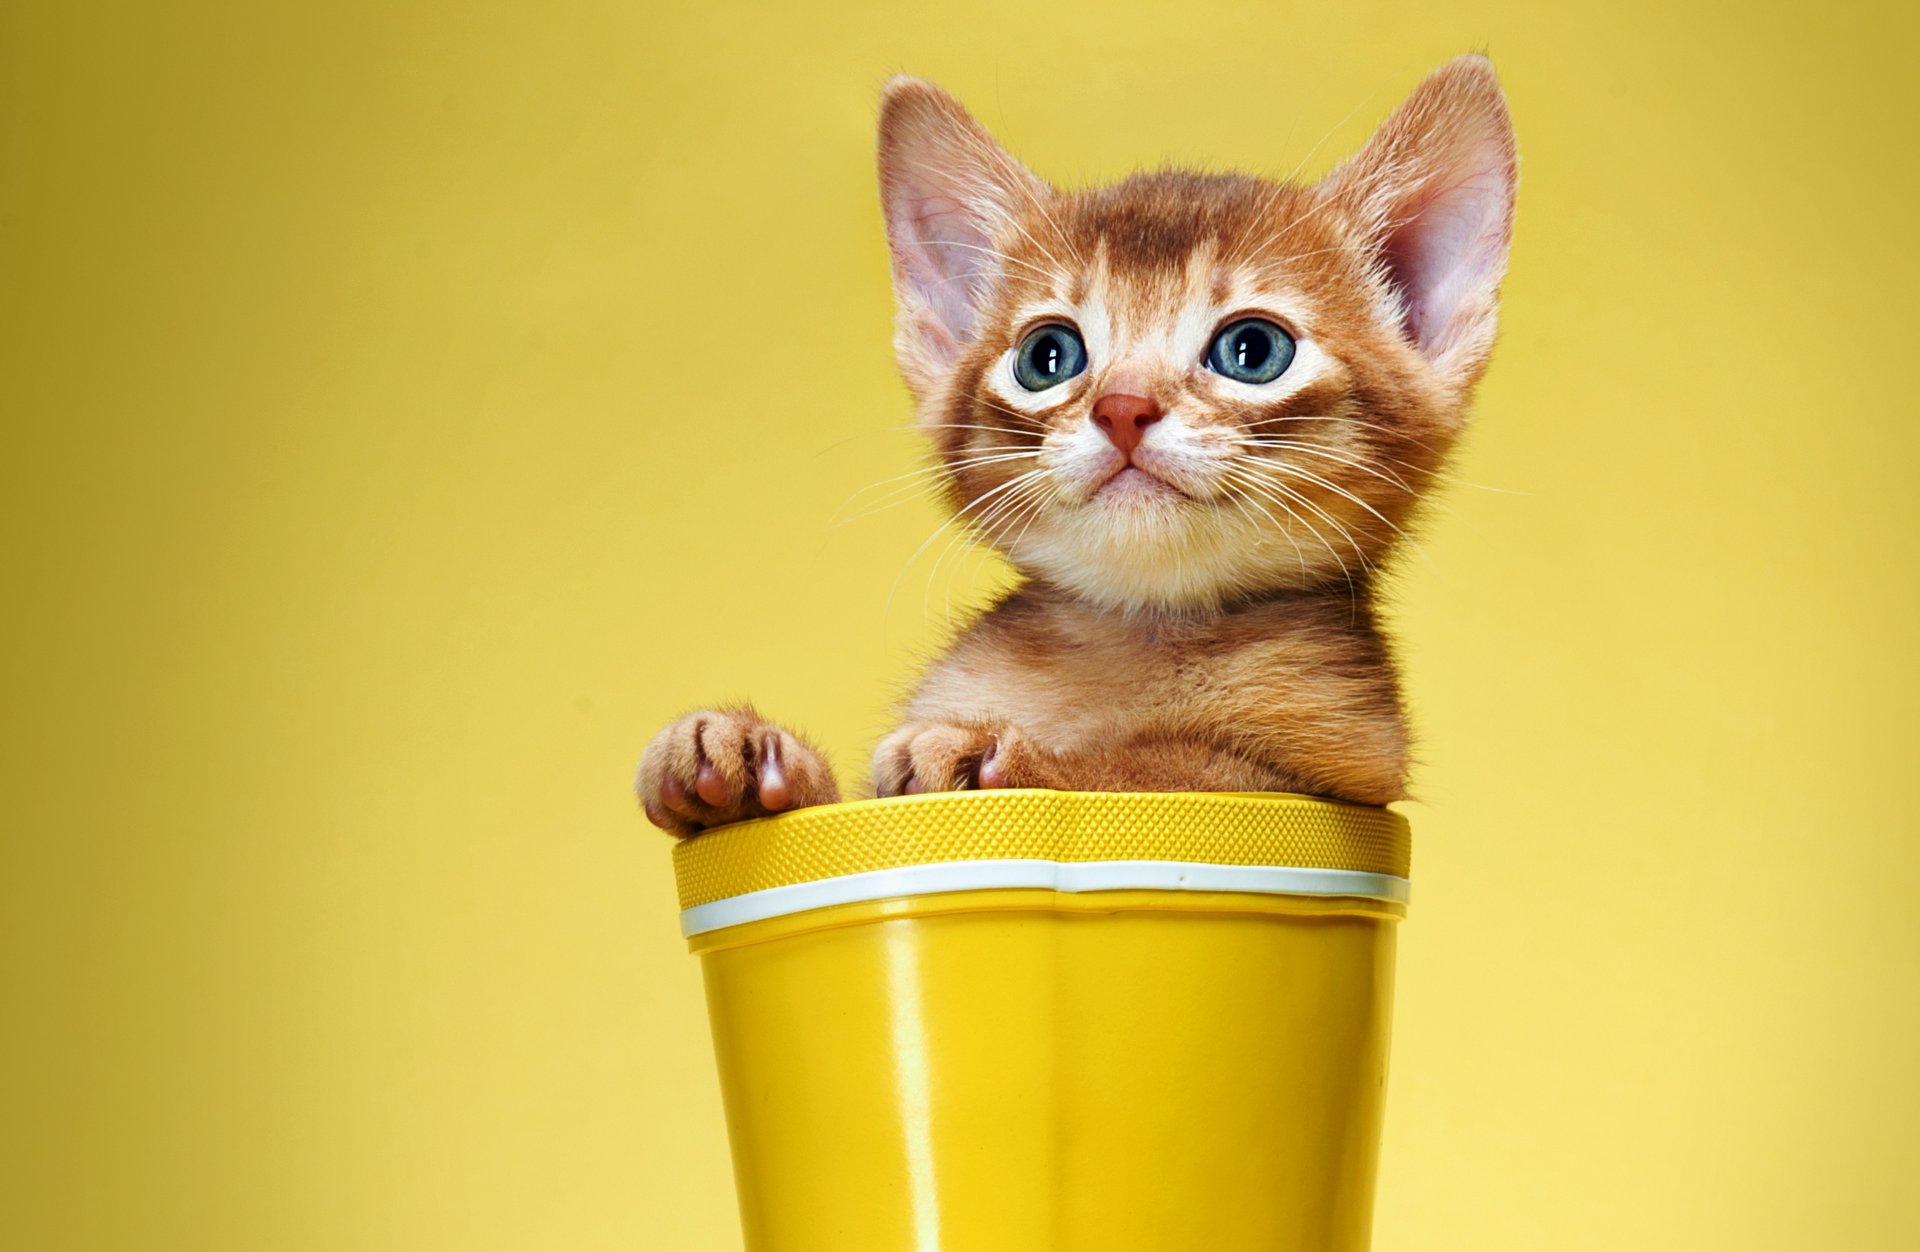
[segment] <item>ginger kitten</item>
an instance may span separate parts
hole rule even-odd
[[[1026,577],[1023,585],[976,620],[922,679],[872,760],[877,795],[990,787],[1303,792],[1378,806],[1405,795],[1409,743],[1392,662],[1372,611],[1375,583],[1458,433],[1492,345],[1513,217],[1517,151],[1503,97],[1486,58],[1466,55],[1429,76],[1356,155],[1310,187],[1230,174],[1159,171],[1083,192],[1056,191],[1005,152],[956,100],[928,83],[900,77],[887,84],[879,126],[880,179],[899,311],[895,346],[922,425],[937,449],[951,506]],[[840,798],[831,769],[811,745],[745,707],[688,713],[647,747],[636,785],[649,818],[676,834]]]

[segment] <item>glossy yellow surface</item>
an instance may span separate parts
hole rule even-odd
[[[747,1246],[753,1252],[1164,1252],[1174,1249],[1364,1252],[1369,1236],[1384,1092],[1397,903],[1240,892],[985,890],[936,893],[815,909],[695,936],[703,967]],[[830,830],[845,864],[899,863],[901,849],[937,847],[942,863],[989,857],[1018,842],[1009,815],[1062,818],[1053,843],[1071,852],[1093,844],[1108,859],[1233,861],[1282,814],[1347,822],[1374,816],[1405,858],[1405,824],[1392,815],[1298,797],[1116,796],[1069,793],[988,793],[848,805],[736,827],[715,859],[739,882],[758,882],[755,863],[793,864]],[[677,858],[683,886],[715,880],[694,839]],[[1379,856],[1365,840],[1350,840],[1331,869]],[[1186,812],[1188,824],[1142,824],[1154,813]]]
[[[945,1248],[955,1252],[1083,1252],[1254,1247],[1282,1252],[1356,1252],[1367,1247],[1385,1074],[1394,923],[1372,916],[1278,909],[1259,896],[1100,911],[984,900],[955,911],[860,923],[813,917],[784,937],[710,952],[703,958],[747,1245],[758,1252]]]

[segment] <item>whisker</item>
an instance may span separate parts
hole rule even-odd
[[[1013,435],[1027,432],[1008,431],[1005,427],[978,424],[958,423],[922,423],[917,426],[915,430],[942,429],[957,429],[974,430],[1000,434]]]
[[[1270,485],[1312,507],[1310,503],[1279,484],[1263,484],[1249,476],[1236,476],[1243,487],[1276,504],[1294,520],[1308,529],[1339,566],[1349,587],[1350,599],[1357,613],[1358,589],[1351,570],[1341,555],[1312,523],[1295,511],[1285,497],[1267,489]],[[1365,557],[1355,544],[1356,555],[1360,557],[1365,570]]]
[[[913,470],[868,484],[857,490],[848,500],[849,504],[863,494],[901,481],[918,478],[937,477],[974,467],[1036,457],[1041,453],[1035,450],[1000,450],[980,453],[950,462],[944,461],[919,467]]]
[[[1367,556],[1349,529],[1341,522],[1303,492],[1274,478],[1265,478],[1266,484],[1298,501],[1328,523],[1334,529],[1340,533],[1354,551],[1364,571],[1371,575],[1378,572],[1378,567]],[[1323,480],[1313,480],[1310,475],[1300,475],[1305,480],[1316,481],[1324,487],[1350,499],[1372,512],[1365,504]],[[1405,535],[1385,519],[1380,519],[1405,539]]]
[[[1278,478],[1264,472],[1264,467],[1256,463],[1247,467],[1256,481],[1265,486],[1283,494],[1308,509],[1343,536],[1355,553],[1365,571],[1372,572],[1374,568],[1352,533],[1343,523],[1305,493]]]
[[[1018,265],[1050,280],[1058,276],[1044,268],[1017,258],[991,247],[954,240],[936,240],[904,239],[897,242],[925,247],[941,246],[962,248],[984,253],[1010,264]]]
[[[1302,494],[1278,483],[1273,483],[1273,487],[1288,497],[1298,501],[1328,522],[1346,538],[1361,566],[1363,577],[1371,577],[1375,571],[1365,554],[1353,540],[1349,533]],[[1303,517],[1301,521],[1309,527],[1338,562],[1349,589],[1350,616],[1358,619],[1360,598],[1359,589],[1351,570],[1330,543]]]
[[[885,610],[890,613],[899,585],[907,569],[913,565],[942,534],[964,519],[967,510],[976,507],[991,498],[1016,486],[1022,482],[1047,474],[1047,470],[1043,468],[1028,471],[990,489],[958,509],[931,534],[904,562],[890,589]]]
[[[1365,461],[1353,459],[1319,445],[1287,440],[1246,440],[1239,445],[1246,448],[1293,451],[1319,456],[1368,474],[1416,497],[1420,493],[1397,475],[1374,467]]]
[[[1358,596],[1353,575],[1340,553],[1311,521],[1301,515],[1285,502],[1290,498],[1309,508],[1326,523],[1340,531],[1349,548],[1354,551],[1363,571],[1371,576],[1375,569],[1364,552],[1354,540],[1351,534],[1335,520],[1327,516],[1324,511],[1314,507],[1306,497],[1275,483],[1274,492],[1262,491],[1266,498],[1275,500],[1292,517],[1306,527],[1337,562],[1349,587],[1350,596]],[[1304,573],[1306,568],[1304,557],[1290,531],[1282,526],[1282,531],[1294,544]],[[1262,489],[1254,484],[1245,484],[1250,488],[1258,491]],[[1285,497],[1277,496],[1275,492],[1285,492]]]
[[[1409,545],[1425,559],[1430,560],[1422,548],[1396,524],[1387,518],[1371,505],[1339,485],[1300,467],[1280,462],[1269,462],[1269,467],[1274,470],[1300,478],[1350,501],[1373,516]]]
[[[969,519],[967,527],[951,535],[930,567],[926,592],[923,596],[923,612],[927,612],[926,600],[943,564],[949,557],[962,551],[964,541],[984,542],[991,540],[990,529],[993,523],[1010,512],[1017,518],[1026,507],[1024,501],[1042,499],[1047,483],[1044,476],[1025,483],[996,502],[981,517]],[[950,629],[952,622],[952,583],[960,565],[956,560],[948,569],[945,593],[947,620]]]
[[[1058,270],[1064,271],[1068,268],[1014,217],[1008,217],[1006,221],[1051,261]]]
[[[1292,185],[1307,164],[1339,129],[1346,125],[1371,97],[1364,97],[1337,122],[1329,127],[1277,186],[1284,187]],[[1290,222],[1268,241],[1266,247],[1270,247],[1288,235],[1303,222],[1322,209],[1322,202],[1316,197]],[[1261,216],[1270,205],[1277,195],[1269,198],[1262,208]],[[1264,253],[1265,248],[1255,254],[1256,259]],[[1236,248],[1244,239],[1244,229],[1241,240],[1236,240]]]
[[[1057,237],[1067,249],[1077,265],[1084,268],[1086,263],[1070,236],[1061,226],[1048,209],[1044,199],[1034,201],[1034,206],[1054,229]]]
[[[1344,243],[1305,251],[1289,253],[1283,256],[1269,256],[1262,253],[1256,258],[1263,268],[1271,268],[1285,266],[1295,262],[1327,254],[1348,252],[1351,248]],[[1315,210],[1311,209],[1298,220],[1304,221]],[[1316,204],[1313,209],[1321,207]]]
[[[854,492],[840,507],[842,511],[853,507],[864,495],[896,484],[881,497],[881,502],[873,504],[860,513],[842,519],[835,525],[844,525],[900,505],[924,494],[927,488],[956,472],[968,469],[1028,459],[1039,455],[1038,450],[982,455],[963,459],[955,462],[930,465],[865,486]]]
[[[1044,490],[1037,490],[1029,494],[1029,502],[1004,523],[1008,528],[1025,517],[1025,523],[1017,535],[1005,545],[1006,551],[1011,555],[1025,536],[1032,524],[1044,511],[1048,500]]]
[[[980,402],[1002,413],[1029,423],[1037,431],[1045,433],[1049,428],[1036,416],[1018,411],[991,399],[984,395],[976,396]]]
[[[1291,422],[1318,421],[1344,422],[1365,431],[1379,430],[1378,424],[1362,417],[1338,414],[1319,414],[1315,415],[1279,415],[1248,421],[1248,429]],[[1394,431],[1391,436],[1438,458],[1444,457],[1446,451],[1400,431]],[[1411,468],[1418,469],[1423,468],[1394,458],[1386,458]]]
[[[1288,541],[1296,552],[1296,558],[1303,578],[1307,575],[1308,569],[1304,554],[1290,528],[1279,522],[1270,510],[1257,502],[1253,502],[1253,507],[1257,507]],[[1231,493],[1227,496],[1256,527],[1258,523],[1249,510],[1247,498],[1243,491]],[[1240,485],[1236,471],[1230,465],[1224,472],[1229,481]]]
[[[1444,469],[1420,465],[1379,453],[1380,459],[1424,475],[1429,475],[1451,483],[1504,494],[1527,495],[1531,493],[1509,488],[1498,487],[1469,480]],[[1304,414],[1300,415],[1278,415],[1247,419],[1247,429],[1254,429],[1282,423],[1315,421],[1344,422],[1367,430],[1375,425],[1366,418],[1337,414]],[[1441,458],[1445,453],[1430,444],[1401,432],[1395,432],[1393,437]],[[1248,417],[1245,408],[1235,410],[1239,416]]]

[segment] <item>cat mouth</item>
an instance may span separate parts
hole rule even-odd
[[[1164,479],[1137,465],[1129,463],[1123,466],[1108,478],[1093,492],[1094,498],[1122,502],[1157,499],[1174,500],[1188,500],[1192,497]]]

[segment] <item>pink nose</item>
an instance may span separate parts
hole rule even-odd
[[[1157,403],[1144,396],[1117,392],[1101,395],[1093,407],[1092,420],[1121,452],[1130,456],[1142,441],[1145,428],[1163,417],[1163,411]]]

